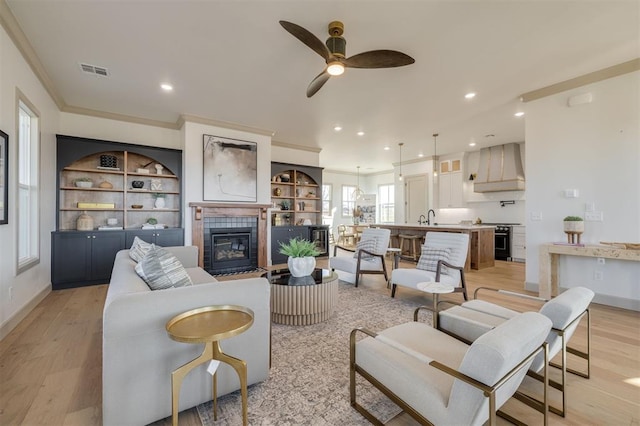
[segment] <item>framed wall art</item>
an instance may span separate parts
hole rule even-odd
[[[0,205],[0,224],[8,224],[8,149],[9,139],[7,134],[0,130]]]
[[[203,139],[203,201],[244,202],[257,202],[257,143],[204,134]]]

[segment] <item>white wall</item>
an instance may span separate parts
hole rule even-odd
[[[528,288],[537,288],[539,273],[538,246],[543,243],[565,240],[562,220],[567,214],[584,216],[586,203],[594,203],[597,211],[603,212],[604,222],[585,222],[585,231],[582,237],[584,243],[607,241],[640,242],[640,72],[635,72],[541,99],[526,104],[527,182],[526,199],[527,251],[526,279]],[[640,263],[606,259],[606,265],[598,265],[595,258],[579,258],[563,256],[560,263],[560,287],[585,286],[594,290],[602,302],[640,310]],[[567,98],[582,93],[592,93],[592,103],[567,107]],[[562,191],[570,188],[580,190],[579,198],[564,198]],[[603,272],[605,278],[599,282],[593,279],[595,269]],[[542,221],[531,221],[531,215],[534,211],[542,214]]]
[[[203,202],[203,134],[225,137],[248,141],[256,142],[258,147],[257,182],[257,204],[270,204],[271,154],[271,137],[236,130],[228,129],[198,123],[186,122],[182,130],[184,140],[183,163],[183,180],[184,184],[183,191],[183,208],[185,219],[185,245],[190,245],[192,241],[191,234],[191,211],[188,205],[192,202]]]
[[[64,112],[60,114],[60,134],[134,144],[176,149],[182,149],[182,145],[181,132],[177,130],[127,122]]]
[[[9,179],[8,183],[9,199],[8,225],[0,225],[0,305],[0,338],[4,337],[30,309],[51,290],[50,272],[51,268],[50,233],[55,227],[55,210],[50,206],[55,206],[55,162],[50,159],[55,158],[55,135],[58,131],[59,113],[56,106],[24,60],[4,29],[0,25],[0,127],[9,137],[9,156],[8,161]],[[17,238],[17,221],[24,212],[17,211],[17,147],[16,143],[17,111],[17,102],[16,89],[20,90],[27,99],[39,112],[40,146],[40,252],[40,263],[16,276]],[[13,300],[9,296],[9,288],[13,289]]]
[[[319,166],[319,154],[320,153],[306,150],[299,150],[277,145],[273,145],[271,148],[271,161],[278,162],[317,167]]]

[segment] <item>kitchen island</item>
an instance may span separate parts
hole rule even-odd
[[[483,225],[420,225],[398,224],[376,224],[371,226],[390,230],[392,234],[400,234],[419,235],[423,237],[428,231],[464,233],[469,234],[469,249],[465,265],[465,272],[471,269],[478,270],[495,266],[494,254],[495,250],[495,226]]]

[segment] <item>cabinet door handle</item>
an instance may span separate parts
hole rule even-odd
[[[89,235],[88,234],[86,238],[89,239],[92,237]]]
[[[91,237],[94,239],[97,237],[94,235]]]

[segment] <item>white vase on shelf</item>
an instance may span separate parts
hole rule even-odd
[[[157,197],[156,200],[155,198],[154,207],[158,209],[162,209],[165,208],[165,201],[164,197]]]

